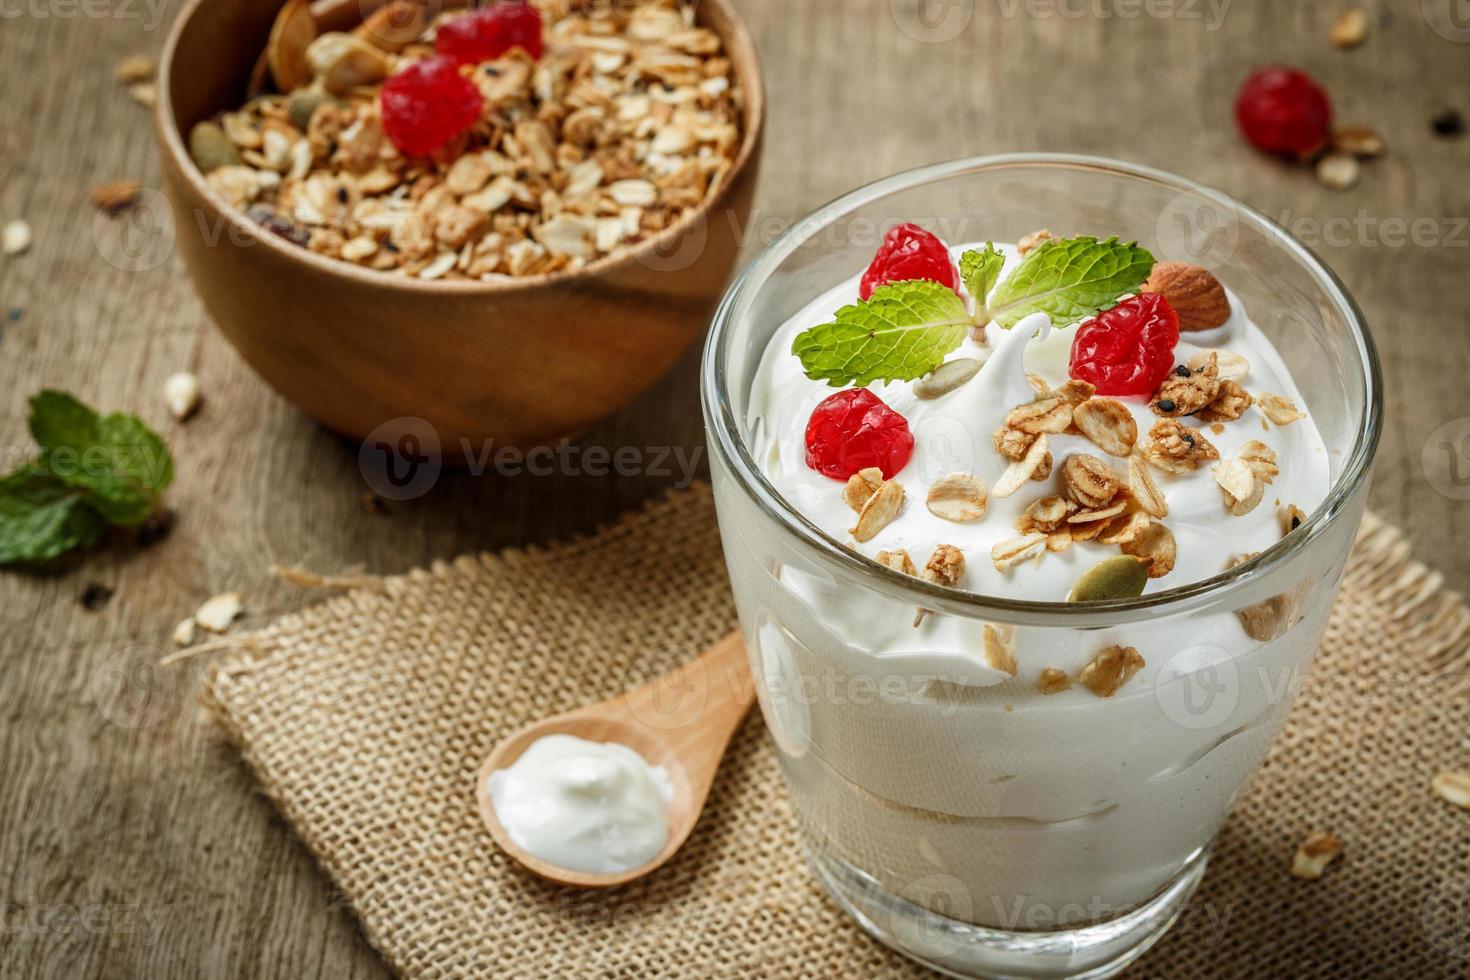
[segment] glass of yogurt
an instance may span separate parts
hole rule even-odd
[[[765,719],[779,754],[809,862],[834,898],[878,939],[935,968],[963,976],[1109,976],[1139,955],[1185,910],[1232,804],[1262,762],[1318,647],[1362,513],[1381,421],[1381,374],[1363,317],[1332,273],[1303,246],[1257,212],[1188,180],[1129,164],[1074,156],[1026,155],[961,160],[896,176],[851,193],[802,220],[764,249],[722,301],[703,360],[702,393],[724,549]]]

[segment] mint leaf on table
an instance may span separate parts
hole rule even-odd
[[[1004,255],[991,243],[987,243],[985,250],[968,250],[962,254],[960,262],[960,273],[966,289],[975,300],[978,310],[984,310],[986,306],[986,299],[995,285],[1005,261]]]
[[[868,300],[839,309],[833,322],[812,327],[796,337],[792,349],[810,379],[827,381],[830,386],[866,385],[882,381],[918,379],[936,368],[948,353],[961,344],[972,323],[963,301],[952,289],[931,280],[908,280],[877,287]]]
[[[66,484],[35,463],[29,463],[0,480],[0,565],[46,561],[72,549],[93,544],[107,528],[107,521],[88,505],[86,491]]]
[[[47,470],[67,484],[90,491],[89,505],[111,524],[132,525],[143,522],[154,510],[159,496],[173,480],[172,459],[162,439],[136,416],[118,413],[101,416],[69,394],[46,389],[31,399],[30,430],[42,449],[41,460]]]
[[[991,320],[1008,329],[1025,317],[1038,312],[1046,313],[1056,327],[1065,327],[1113,306],[1123,294],[1133,292],[1146,280],[1154,264],[1153,256],[1135,243],[1124,243],[1113,237],[1102,241],[1089,236],[1044,242],[1026,255],[1021,264],[996,288],[977,320],[982,323]]]
[[[40,446],[39,456],[0,479],[0,566],[44,562],[73,549],[94,544],[110,526],[142,524],[157,510],[161,494],[173,480],[173,460],[161,438],[137,417],[119,413],[100,415],[65,392],[46,390],[30,399],[30,430]]]

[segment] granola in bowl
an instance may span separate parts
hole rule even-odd
[[[424,9],[396,0],[352,31],[317,33],[289,3],[283,10],[266,56],[281,92],[263,94],[194,127],[188,144],[211,189],[267,230],[313,252],[377,271],[416,278],[481,280],[575,272],[672,228],[721,190],[741,147],[742,91],[716,32],[694,24],[675,0],[609,5],[580,0],[503,0],[490,6],[411,17]],[[508,37],[495,33],[507,21],[515,28]],[[445,105],[463,110],[449,119]]]

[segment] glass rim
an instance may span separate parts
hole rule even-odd
[[[882,586],[882,591],[932,609],[973,616],[1000,613],[1009,621],[1074,628],[1092,628],[1130,623],[1160,611],[1183,612],[1220,599],[1273,574],[1318,539],[1345,513],[1367,480],[1382,430],[1382,376],[1377,350],[1363,314],[1337,275],[1292,233],[1266,215],[1209,186],[1158,169],[1102,157],[1060,153],[1013,153],[964,158],[908,170],[873,182],[839,196],[801,218],[758,253],[726,291],[716,311],[701,360],[700,397],[712,448],[734,470],[741,490],[770,518],[832,565]],[[1354,433],[1352,451],[1323,503],[1292,533],[1250,559],[1207,578],[1140,597],[1075,604],[1067,602],[1025,600],[945,588],[886,567],[839,542],[799,512],[772,485],[749,452],[732,408],[726,364],[733,335],[733,312],[748,295],[762,286],[780,263],[845,214],[891,194],[965,173],[1024,166],[1089,170],[1152,183],[1215,201],[1274,240],[1311,275],[1348,324],[1362,367],[1365,404]]]

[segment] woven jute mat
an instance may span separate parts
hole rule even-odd
[[[476,768],[499,737],[527,721],[612,695],[675,666],[731,629],[734,616],[709,490],[698,487],[662,500],[595,536],[553,547],[465,557],[337,596],[264,629],[213,671],[206,696],[265,788],[360,918],[366,933],[395,971],[411,977],[614,976],[918,976],[926,973],[865,935],[821,890],[804,866],[778,766],[757,712],[736,737],[699,826],[674,861],[637,884],[606,893],[563,890],[524,873],[495,848],[475,813]],[[1470,815],[1431,796],[1428,783],[1437,770],[1470,768],[1470,698],[1466,692],[1470,615],[1429,570],[1411,561],[1399,533],[1370,517],[1364,528],[1321,654],[1276,747],[1224,830],[1203,885],[1174,930],[1130,970],[1130,977],[1470,976]],[[1346,843],[1345,857],[1317,882],[1303,882],[1285,873],[1299,841],[1313,829],[1329,829]]]

